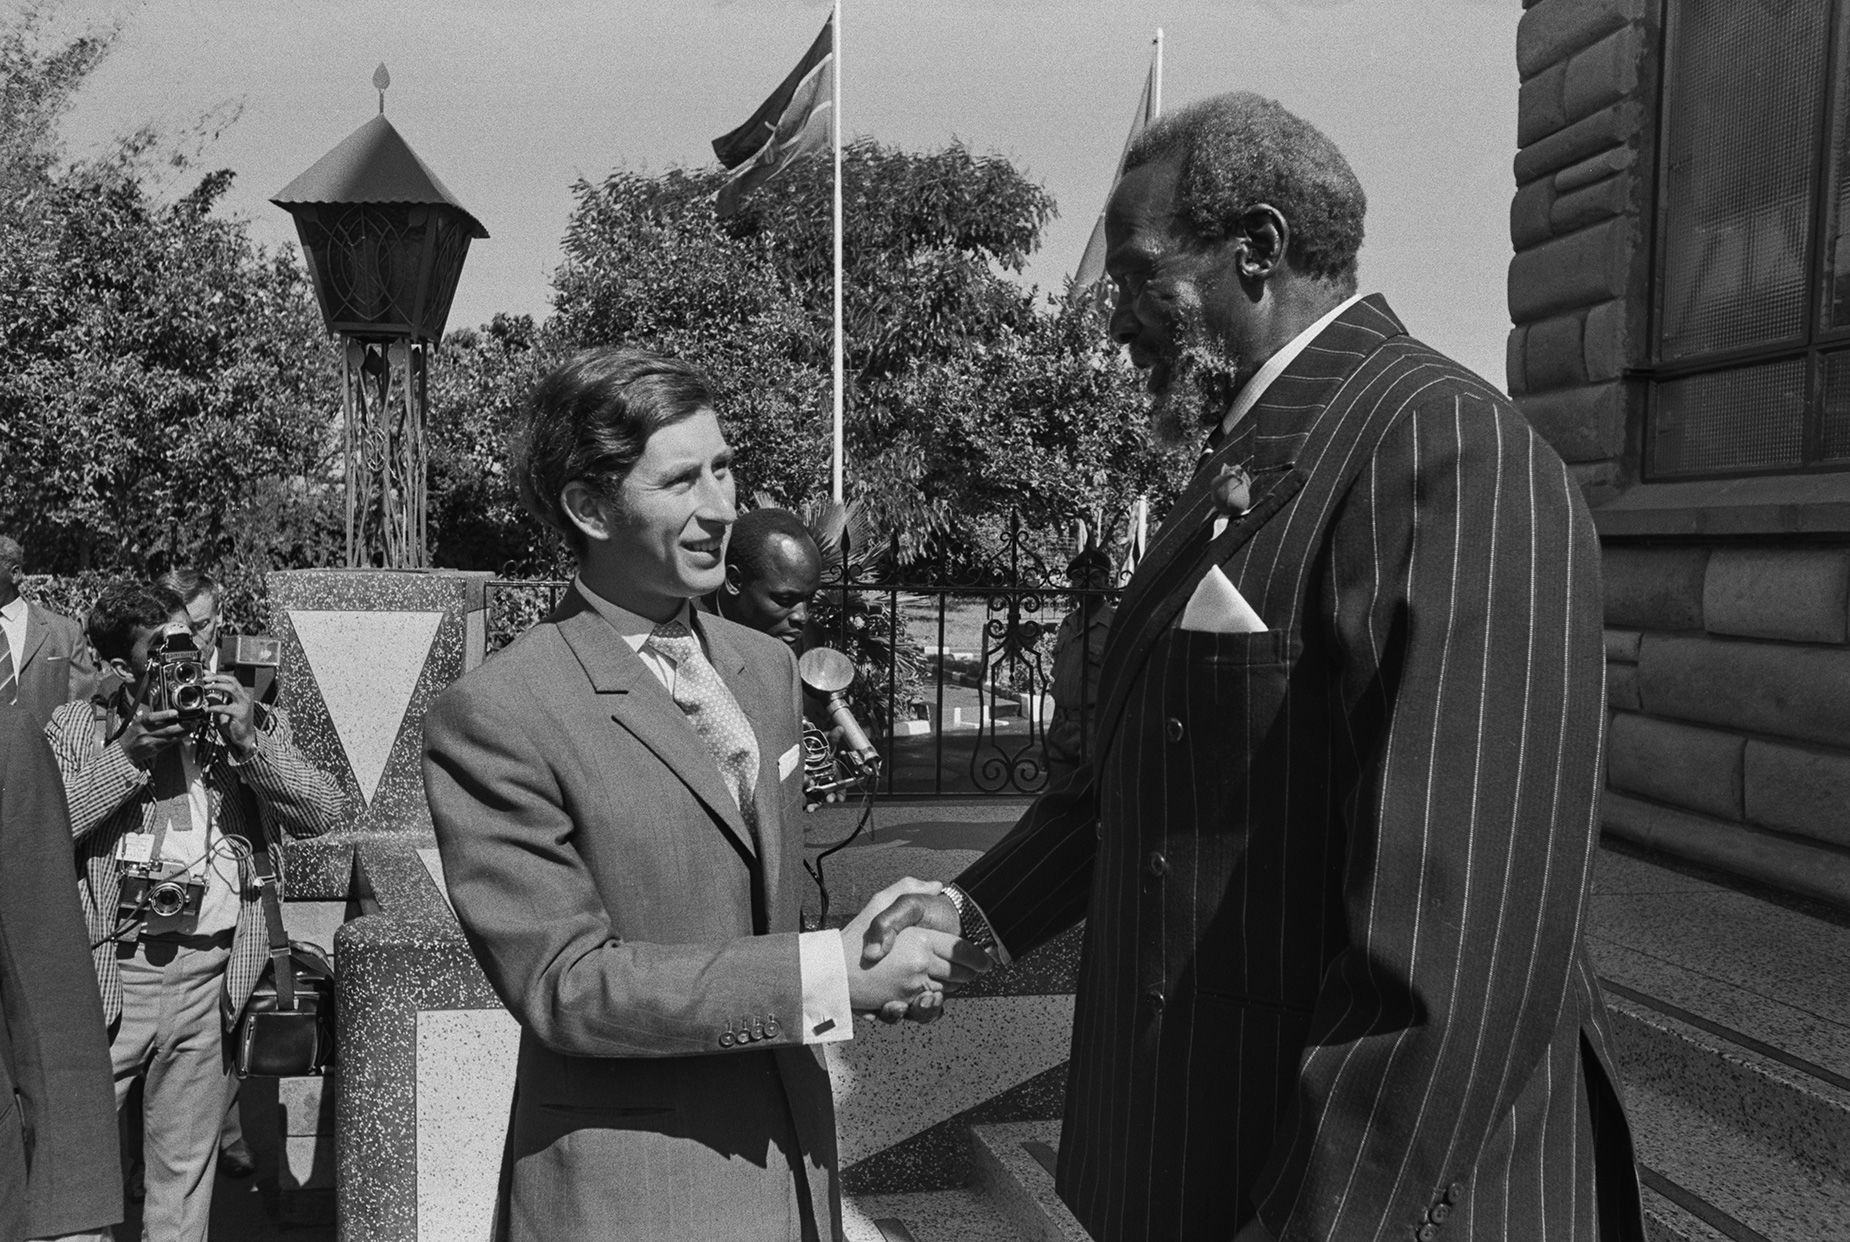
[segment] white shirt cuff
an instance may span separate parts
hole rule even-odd
[[[799,934],[800,973],[803,1007],[803,1044],[823,1044],[850,1040],[853,1036],[853,1018],[846,964],[841,933],[827,929]]]

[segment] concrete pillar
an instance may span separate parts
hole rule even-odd
[[[273,572],[266,577],[274,633],[283,640],[282,699],[303,752],[344,784],[353,805],[364,809],[344,834],[430,831],[420,769],[422,718],[436,694],[480,659],[484,646],[486,585],[492,575],[482,571],[294,570]]]

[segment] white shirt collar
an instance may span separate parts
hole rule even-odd
[[[15,597],[10,603],[0,607],[0,620],[16,624],[26,619],[27,602],[23,595]]]
[[[1358,292],[1337,305],[1293,338],[1270,357],[1239,391],[1219,426],[1223,439],[1257,403],[1271,385],[1309,344],[1339,316],[1364,296]]]
[[[610,623],[633,651],[640,651],[653,631],[661,624],[609,601],[590,588],[580,574],[574,578],[574,585],[596,611]],[[692,628],[689,606],[685,605],[676,619]]]

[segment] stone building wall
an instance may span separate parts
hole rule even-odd
[[[1610,726],[1605,827],[1614,836],[1760,883],[1850,908],[1850,477],[1816,475],[1655,484],[1642,477],[1649,322],[1663,0],[1525,0],[1517,47],[1520,94],[1509,296],[1508,384],[1519,408],[1565,458],[1591,503],[1604,546]]]

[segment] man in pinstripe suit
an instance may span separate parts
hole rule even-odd
[[[921,919],[1020,955],[1087,918],[1057,1185],[1100,1242],[1169,1239],[1629,1239],[1643,1236],[1629,1136],[1607,1050],[1606,1016],[1581,933],[1597,830],[1604,712],[1598,539],[1567,469],[1493,387],[1408,335],[1380,296],[1355,296],[1364,196],[1344,158],[1321,133],[1267,99],[1234,93],[1166,117],[1137,140],[1109,206],[1107,268],[1119,292],[1110,330],[1149,374],[1158,435],[1208,437],[1208,450],[1129,586],[1104,657],[1098,742],[1091,765],[1038,800],[1015,829],[938,897],[907,896],[869,929],[872,950],[894,929]]]

